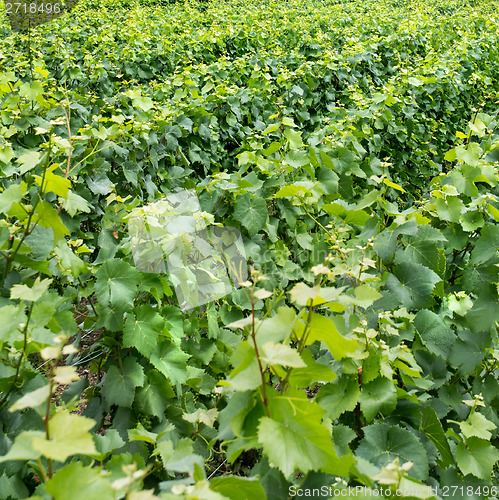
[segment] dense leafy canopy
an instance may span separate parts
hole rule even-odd
[[[169,3],[164,0],[82,0],[68,13],[30,30],[13,32],[3,11],[0,32],[0,499],[66,499],[70,489],[74,498],[282,500],[296,491],[333,486],[418,490],[427,499],[435,494],[426,487],[459,487],[457,496],[497,498],[499,491],[499,353],[497,329],[499,318],[499,140],[497,107],[499,86],[497,2],[467,0],[395,1],[279,0]],[[211,226],[237,228],[251,273],[244,285],[226,296],[188,311],[180,307],[171,274],[164,268],[139,269],[132,240],[127,224],[133,212],[178,190],[195,190],[204,221]],[[195,277],[201,285],[218,286],[218,277],[201,269]],[[221,231],[220,242],[236,245],[233,233]],[[163,241],[160,254],[174,251]]]

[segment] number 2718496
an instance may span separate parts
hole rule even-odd
[[[456,495],[463,496],[472,496],[474,495],[487,497],[492,496],[492,497],[496,496],[499,492],[499,488],[495,486],[490,487],[488,486],[483,486],[479,487],[468,485],[470,486],[443,486],[440,491],[441,497],[452,497]]]
[[[38,12],[41,13],[60,13],[62,9],[61,8],[61,4],[57,3],[25,3],[16,2],[12,3],[5,3],[6,14],[34,14]]]

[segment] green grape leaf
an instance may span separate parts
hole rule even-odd
[[[316,341],[320,341],[324,342],[335,359],[341,359],[347,356],[347,353],[355,351],[357,345],[357,341],[343,337],[338,331],[334,322],[330,319],[317,313],[313,312],[311,316],[308,335],[306,339],[306,345],[310,345]],[[304,333],[304,324],[297,325],[298,335],[300,338]]]
[[[296,314],[292,308],[288,307],[279,307],[277,310],[277,314],[258,323],[256,331],[256,338],[259,349],[264,344],[268,342],[281,342],[289,338],[295,322]]]
[[[340,424],[334,424],[333,427],[333,441],[336,447],[342,451],[342,454],[350,454],[351,452],[349,447],[349,443],[353,441],[357,436],[356,432],[351,428],[346,425]]]
[[[261,417],[258,429],[258,439],[270,461],[278,467],[286,477],[298,470],[305,473],[311,470],[317,470],[346,477],[352,464],[352,456],[338,458],[335,451],[331,436],[325,426],[321,424],[322,410],[314,403],[301,404],[293,401],[300,409],[299,416],[295,417],[292,411],[288,412],[282,412],[283,417],[280,421],[266,417]]]
[[[490,431],[495,429],[496,425],[489,420],[483,415],[476,412],[471,413],[466,422],[460,422],[461,431],[466,438],[477,437],[489,441],[493,435]]]
[[[440,454],[442,461],[442,467],[444,468],[455,463],[454,458],[449,445],[440,421],[434,409],[427,405],[423,411],[423,418],[421,426],[422,430],[425,434],[436,447]]]
[[[467,147],[461,146],[456,146],[455,151],[456,158],[471,166],[477,166],[482,150],[478,143],[470,142]]]
[[[191,357],[169,340],[162,340],[156,347],[156,348],[150,357],[150,361],[154,367],[160,371],[164,376],[170,380],[172,384],[184,383],[187,379],[187,360]]]
[[[35,302],[45,293],[52,282],[52,279],[46,279],[40,280],[40,277],[37,277],[32,287],[25,285],[13,285],[11,289],[11,299],[17,299]]]
[[[45,484],[46,491],[56,500],[64,500],[68,498],[68,492],[71,492],[71,500],[87,500],[91,498],[94,500],[115,500],[116,496],[115,492],[111,486],[111,482],[101,475],[98,467],[89,467],[78,462],[74,462],[64,467],[55,473],[53,477]]]
[[[128,357],[123,362],[123,374],[116,365],[112,365],[106,373],[103,379],[102,395],[109,406],[114,405],[130,407],[134,399],[135,388],[144,385],[144,375],[142,366],[133,357]]]
[[[41,156],[38,151],[31,151],[24,154],[17,158],[16,163],[20,163],[20,170],[19,172],[21,175],[34,168],[40,162]]]
[[[309,182],[309,183],[298,182],[294,184],[287,185],[282,188],[275,194],[275,198],[295,197],[303,197],[311,193],[311,188],[314,187],[314,184]]]
[[[122,260],[118,259],[113,259],[104,263],[96,273],[95,292],[100,304],[104,306],[111,305],[125,311],[131,311],[133,307],[133,301],[135,297],[140,278],[140,272]]]
[[[14,153],[12,147],[8,145],[4,142],[2,146],[0,148],[0,161],[6,164],[10,162],[10,160],[14,157]]]
[[[13,412],[21,409],[38,407],[48,400],[50,392],[50,386],[47,384],[26,394],[15,402],[9,410],[9,411]]]
[[[48,202],[44,201],[38,203],[36,206],[35,212],[37,216],[37,223],[43,227],[52,229],[54,236],[54,245],[58,243],[62,239],[70,234],[68,228],[64,225],[59,216],[57,210]]]
[[[105,173],[100,173],[102,174],[97,175],[92,178],[87,178],[87,184],[90,189],[94,194],[98,194],[105,195],[111,192],[113,188],[113,184],[112,183]]]
[[[232,387],[236,390],[242,391],[256,389],[261,383],[261,378],[258,361],[254,347],[246,341],[242,341],[232,355],[231,362],[234,367],[227,380],[219,382],[220,385],[228,385]]]
[[[350,175],[351,171],[355,170],[359,171],[357,163],[357,159],[356,155],[345,146],[338,145],[334,149],[327,154],[320,155],[324,162],[325,157],[329,157],[333,164],[334,168],[338,173],[343,174]],[[358,209],[364,208],[364,206],[359,206]],[[378,195],[379,195],[379,191],[376,191]],[[328,162],[325,162],[326,167]],[[368,196],[372,193],[370,193],[366,196]]]
[[[260,482],[258,477],[254,477],[226,476],[221,477],[216,477],[210,480],[210,489],[218,493],[231,500],[266,500],[267,496]]]
[[[337,418],[346,411],[350,411],[354,410],[359,400],[360,392],[358,381],[354,379],[343,376],[334,383],[327,384],[320,389],[316,397],[317,401],[322,408],[326,411],[326,415],[333,420]]]
[[[132,102],[133,106],[137,107],[144,111],[149,111],[153,106],[153,102],[151,98],[149,97],[143,96],[142,96],[132,99]]]
[[[174,464],[179,462],[193,454],[193,448],[192,441],[187,438],[182,438],[177,443],[175,448],[173,441],[162,439],[157,445],[157,450],[156,454],[159,454],[165,468],[170,463]]]
[[[497,288],[492,282],[497,279],[487,274],[490,280],[482,284],[478,290],[478,297],[475,301],[472,308],[466,312],[466,322],[471,331],[477,333],[490,331],[494,327],[494,323],[499,320],[499,303],[497,299]],[[497,273],[494,270],[493,274]]]
[[[68,191],[71,186],[71,181],[59,175],[52,173],[57,168],[56,164],[46,170],[45,174],[45,178],[43,181],[43,188],[46,193],[52,192],[57,195],[61,197],[61,200],[66,198],[68,195]],[[42,183],[42,177],[38,176],[34,176],[36,182],[40,187]]]
[[[108,429],[104,435],[96,434],[92,435],[96,447],[97,453],[93,456],[97,459],[102,462],[102,460],[108,456],[113,452],[118,449],[122,447],[125,443],[121,437],[116,429]]]
[[[8,214],[11,207],[13,203],[17,203],[21,201],[23,194],[23,190],[21,184],[12,184],[0,194],[0,213]]]
[[[445,221],[451,222],[458,223],[464,208],[464,203],[456,196],[447,196],[446,200],[442,198],[433,199],[433,203],[436,211],[439,218]]]
[[[333,287],[319,287],[321,286],[310,287],[304,283],[300,282],[293,286],[293,287],[289,292],[292,303],[293,302],[300,306],[314,305],[319,305],[328,302],[337,300],[341,293],[346,287],[341,287],[337,288]]]
[[[457,464],[464,475],[471,474],[481,479],[490,480],[494,464],[499,461],[499,451],[489,442],[476,437],[471,437],[465,443],[459,443],[456,453]]]
[[[362,210],[349,209],[339,203],[332,203],[321,206],[323,207],[321,208],[331,215],[334,215],[343,220],[347,224],[352,224],[362,226],[364,226],[371,217],[366,211]]]
[[[278,365],[297,368],[301,368],[306,366],[300,355],[296,349],[294,349],[288,345],[278,344],[271,342],[267,342],[262,347],[262,351],[260,359],[271,366]]]
[[[375,189],[371,191],[370,191],[355,205],[355,209],[357,210],[361,210],[370,206],[374,203],[380,199],[380,191],[376,189]]]
[[[445,269],[445,256],[440,256],[441,252],[436,242],[420,239],[420,231],[418,231],[417,235],[409,241],[405,242],[405,249],[400,249],[396,252],[395,261],[396,265],[402,262],[412,262],[420,264],[432,270],[441,276],[442,276]]]
[[[41,260],[48,260],[48,257],[54,246],[54,231],[50,228],[45,228],[37,224],[29,235],[25,239],[25,243],[33,250],[34,258]]]
[[[123,347],[135,347],[140,353],[146,357],[150,356],[157,346],[159,334],[162,330],[164,326],[164,320],[155,309],[148,305],[143,305],[134,309],[134,311],[128,315],[125,325],[123,339]]]
[[[386,185],[394,189],[405,193],[406,191],[401,186],[386,178],[384,178],[383,181]]]
[[[153,432],[147,431],[141,423],[138,423],[134,429],[128,429],[127,434],[128,432],[128,437],[129,441],[142,441],[146,442],[150,444],[154,444],[156,442],[158,434]]]
[[[414,324],[423,344],[432,352],[440,356],[445,359],[448,359],[453,346],[457,339],[451,328],[446,325],[441,317],[429,310],[425,309],[419,311],[414,319]]]
[[[290,129],[286,129],[283,134],[288,140],[289,141],[290,149],[295,150],[297,150],[304,146],[303,145],[301,134],[299,131],[295,131]]]
[[[428,268],[419,264],[411,262],[402,262],[395,267],[394,273],[389,275],[386,282],[386,288],[396,295],[404,307],[409,308],[422,308],[428,305],[430,301],[431,293],[434,287],[441,279],[435,272]]]
[[[18,474],[11,476],[8,475],[4,472],[0,477],[0,490],[2,493],[3,498],[8,499],[10,498],[15,499],[19,499],[28,498],[30,494],[25,484],[21,479]],[[31,496],[30,498],[33,500],[42,500],[41,497]]]
[[[417,224],[415,220],[411,219],[397,227],[394,230],[386,229],[380,233],[375,237],[373,249],[382,260],[388,261],[394,256],[398,241],[398,236],[402,234],[409,235],[414,235],[418,230]]]
[[[195,412],[191,413],[184,413],[183,416],[184,419],[192,423],[200,422],[204,424],[209,427],[213,428],[214,424],[217,420],[219,412],[216,408],[212,408],[209,410],[205,410],[198,408]]]
[[[354,297],[343,296],[347,301],[364,309],[369,307],[377,300],[383,296],[369,284],[361,284],[354,289]]]
[[[70,190],[68,190],[66,198],[58,198],[62,206],[71,217],[73,217],[79,212],[83,212],[88,213],[92,210],[90,206],[86,199],[77,194]]]
[[[449,357],[449,361],[450,365],[458,369],[460,375],[472,374],[482,361],[485,356],[486,350],[490,345],[490,334],[486,332],[472,332],[466,330],[460,333],[459,337],[455,342]]]
[[[470,211],[466,212],[461,215],[461,224],[464,231],[469,232],[475,231],[484,225],[484,220],[483,216],[479,211],[475,210],[476,211]]]
[[[22,329],[21,325],[25,323],[26,317],[22,303],[17,306],[13,305],[7,305],[0,308],[0,342],[7,342],[11,343],[17,339],[18,337],[21,338],[21,333]]]
[[[86,263],[76,255],[65,240],[61,240],[54,250],[54,253],[58,260],[59,267],[64,274],[67,275],[77,277],[88,270]]]
[[[251,237],[253,236],[266,226],[268,215],[267,204],[264,198],[256,197],[251,198],[249,194],[246,194],[237,198],[236,207],[233,214],[234,219],[240,222],[248,231]]]
[[[172,471],[179,472],[186,472],[195,478],[197,474],[204,478],[204,458],[197,454],[193,453],[192,454],[185,456],[179,460],[175,460],[175,455],[171,457],[167,464],[166,463],[165,469]]]
[[[359,401],[360,399],[360,405],[367,422],[371,422],[378,413],[380,413],[384,416],[388,416],[396,407],[397,401],[396,389],[392,381],[384,377],[379,377],[362,386]]]
[[[0,463],[11,460],[21,460],[25,461],[30,460],[35,460],[39,458],[42,453],[33,447],[33,441],[35,438],[43,440],[45,437],[45,432],[41,431],[22,431],[15,439],[13,444],[6,455],[0,456]]]
[[[33,448],[39,451],[45,457],[63,462],[70,456],[78,454],[84,454],[91,455],[96,453],[95,445],[89,430],[94,427],[95,421],[89,418],[73,414],[66,410],[58,411],[58,412],[50,418],[49,425],[50,438],[49,440],[38,437],[33,438]]]
[[[460,292],[456,295],[450,295],[448,298],[448,306],[449,310],[456,314],[460,316],[465,316],[468,310],[470,310],[473,306],[473,302],[469,296],[464,292]]]
[[[151,370],[147,375],[148,379],[148,383],[146,383],[141,387],[137,388],[135,396],[134,402],[141,411],[146,414],[155,416],[162,420],[164,417],[164,412],[168,404],[169,400],[175,396],[170,384],[162,374],[155,370]]]
[[[487,224],[481,231],[479,239],[475,244],[474,248],[471,254],[471,262],[476,265],[482,264],[495,255],[499,247],[499,225]]]
[[[26,81],[19,89],[19,93],[24,96],[28,98],[29,100],[34,101],[36,97],[43,93],[43,87],[41,82],[36,80],[30,83]],[[35,18],[43,18],[45,17],[44,21],[50,20],[54,17],[55,13],[49,16],[47,12],[45,12],[45,16],[31,16],[31,26],[34,26],[43,21]],[[30,12],[28,15],[34,13]],[[26,0],[24,0],[26,3],[27,4]],[[53,139],[56,140],[56,138]]]
[[[408,475],[417,479],[424,480],[428,477],[428,458],[425,449],[417,437],[409,431],[395,425],[390,425],[386,423],[375,423],[371,425],[364,427],[364,437],[357,448],[356,455],[369,461],[378,467],[384,467],[398,458],[401,465],[407,462],[411,462],[415,465],[408,471]]]
[[[290,383],[299,388],[305,388],[314,382],[329,382],[335,379],[336,375],[328,366],[318,363],[314,358],[310,350],[307,348],[301,352],[301,359],[305,362],[306,366],[302,368],[296,368],[291,372]]]

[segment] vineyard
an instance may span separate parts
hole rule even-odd
[[[1,5],[0,38],[0,499],[77,500],[281,500],[301,498],[499,499],[499,3],[495,0],[237,0],[217,1],[73,0],[69,11],[28,30],[14,28]]]

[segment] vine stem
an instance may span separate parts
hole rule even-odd
[[[332,233],[318,221],[318,219],[311,214],[309,212],[306,208],[305,210],[306,214],[320,227],[326,232],[333,238],[336,239],[335,235]]]
[[[280,387],[282,387],[282,381],[277,372],[274,368],[271,367],[271,372],[273,372],[277,379],[278,379]]]
[[[50,440],[50,430],[49,426],[50,418],[50,411],[52,398],[52,394],[54,385],[54,369],[57,362],[56,358],[51,365],[49,375],[49,393],[46,410],[44,418],[44,423],[46,438],[48,440]],[[51,478],[53,477],[53,460],[50,458],[47,459],[48,465],[48,477]]]
[[[0,411],[4,407],[19,377],[25,354],[27,346],[27,331],[31,316],[34,303],[32,302],[29,309],[27,317],[26,323],[23,329],[23,349],[18,363],[16,368],[16,372],[13,380],[6,394],[1,398],[0,403]]]
[[[301,354],[305,346],[306,339],[307,339],[310,332],[310,325],[312,317],[313,307],[313,301],[314,300],[310,299],[308,312],[307,321],[304,328],[302,337],[298,339],[298,353]],[[293,367],[290,367],[287,372],[285,377],[281,383],[281,389],[284,389],[288,383],[289,378],[293,370]]]
[[[47,159],[45,165],[43,169],[39,192],[35,202],[29,214],[27,223],[23,234],[16,248],[14,248],[11,254],[6,257],[6,261],[3,278],[5,280],[10,270],[11,265],[15,257],[19,251],[27,236],[29,236],[35,228],[38,221],[35,222],[34,226],[30,229],[31,224],[35,211],[40,200],[43,194],[43,186],[45,181],[45,177],[49,162],[50,162],[50,143],[49,145],[49,149],[47,152]],[[12,247],[9,248],[9,251],[13,246],[13,239],[12,242]]]
[[[325,227],[319,222],[317,218],[316,218],[305,209],[306,214],[319,226],[326,232],[327,232],[334,242],[336,245],[337,243],[337,239],[335,234],[334,234]],[[348,261],[345,254],[340,251],[339,250],[340,257],[348,267]],[[350,281],[354,289],[356,286],[356,284],[352,276],[348,274],[347,277]]]
[[[70,148],[69,153],[67,159],[66,169],[65,174],[65,178],[68,179],[70,170],[70,164],[72,156],[73,145],[72,144],[73,139],[71,134],[70,123],[70,107],[68,107],[68,113],[66,113],[66,109],[63,107],[63,111],[65,116],[65,120],[68,133],[68,139],[70,144]]]
[[[92,151],[75,165],[70,169],[69,174],[74,170],[82,163],[95,153],[97,153],[110,148],[110,146],[107,146],[100,149],[96,150],[98,143],[99,142],[97,142]]]
[[[37,460],[40,470],[40,472],[45,483],[49,478],[42,463],[41,458],[38,458]]]
[[[88,298],[88,301],[97,319],[98,315],[97,310],[96,310],[94,305],[92,301],[92,297],[90,295]],[[78,279],[83,288],[84,286],[84,285],[82,281],[80,276],[78,276]]]
[[[31,80],[31,84],[33,81],[33,66],[32,61],[33,57],[32,57],[31,36],[31,20],[32,19],[28,18],[28,53],[29,65]],[[33,111],[33,101],[31,105]]]
[[[123,364],[122,361],[121,356],[121,352],[119,348],[117,348],[117,359],[120,371],[123,376],[124,374]]]
[[[262,401],[265,407],[266,411],[268,417],[271,418],[270,410],[268,406],[268,401],[266,383],[264,371],[262,365],[256,340],[255,321],[255,302],[254,297],[252,292],[251,300],[252,312],[252,325],[251,336],[253,340],[256,355],[259,367],[262,383],[262,388],[263,394]]]
[[[299,353],[301,354],[302,353],[305,346],[305,343],[309,335],[310,331],[310,325],[312,317],[313,307],[313,299],[310,299],[309,308],[306,326],[304,332],[304,333],[300,341]]]

